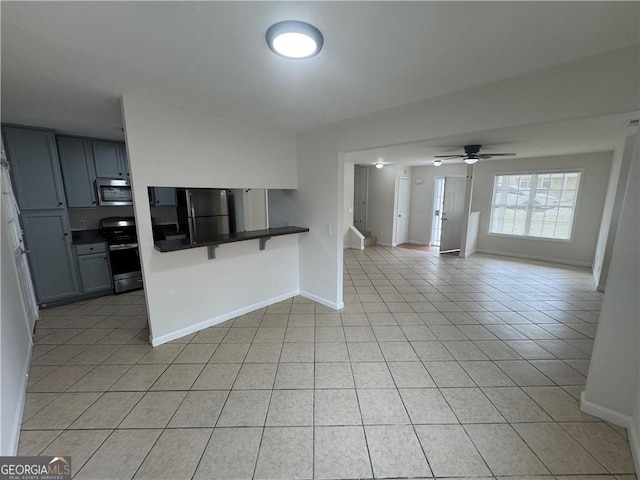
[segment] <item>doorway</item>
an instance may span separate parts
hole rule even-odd
[[[366,228],[367,198],[368,170],[366,167],[358,165],[354,165],[354,196],[353,219],[353,225],[362,233]]]

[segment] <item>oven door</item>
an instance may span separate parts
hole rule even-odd
[[[127,244],[109,245],[109,255],[112,273],[113,273],[114,285],[116,293],[142,288],[143,285],[138,247],[137,243]]]

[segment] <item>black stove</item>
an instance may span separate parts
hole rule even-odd
[[[143,284],[137,239],[137,235],[134,217],[108,217],[100,220],[100,232],[106,238],[109,252],[110,263],[113,276],[115,293],[119,293],[142,288]]]

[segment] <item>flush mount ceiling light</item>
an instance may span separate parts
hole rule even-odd
[[[435,161],[434,159],[433,165],[437,167],[442,165],[442,160],[438,159],[437,159]]]
[[[473,155],[469,155],[464,160],[463,159],[464,163],[471,165],[476,163],[479,160],[477,156]]]
[[[286,58],[297,59],[304,59],[312,57],[319,53],[323,45],[323,37],[320,31],[314,26],[304,22],[290,20],[277,23],[268,28],[266,35],[266,41],[270,49],[278,55]]]
[[[377,169],[379,169],[383,168],[383,163],[381,162],[377,162],[375,165]]]

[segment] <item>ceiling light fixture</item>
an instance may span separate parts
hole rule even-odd
[[[434,159],[433,165],[437,167],[442,165],[442,160],[438,159],[437,159],[435,161]]]
[[[468,164],[469,165],[476,164],[474,163],[478,162],[478,157],[477,157],[473,155],[469,155],[468,157],[464,159],[464,163]]]
[[[383,168],[383,163],[381,162],[377,162],[375,165],[377,169],[379,169]]]
[[[298,21],[290,20],[280,22],[273,25],[266,31],[266,41],[270,49],[278,55],[286,58],[297,59],[304,59],[313,57],[319,53],[323,45],[323,37],[321,32],[314,26],[304,22]]]

